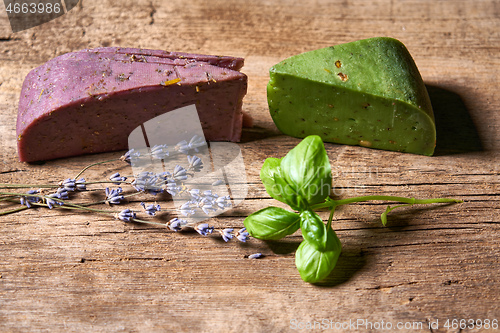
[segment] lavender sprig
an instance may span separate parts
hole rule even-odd
[[[186,202],[176,211],[185,216],[197,215],[203,213],[210,216],[215,212],[229,208],[231,204],[229,196],[220,196],[211,190],[186,187],[185,182],[197,172],[201,172],[204,166],[202,159],[194,153],[199,153],[207,144],[202,136],[194,136],[188,141],[183,140],[177,144],[172,151],[166,144],[155,145],[147,151],[131,149],[124,154],[121,158],[93,163],[85,167],[74,178],[67,178],[56,184],[0,184],[0,188],[33,188],[24,193],[0,192],[0,202],[8,202],[21,203],[21,207],[0,212],[0,216],[27,209],[35,206],[40,208],[80,210],[111,215],[117,219],[126,222],[136,222],[163,226],[177,232],[185,228],[192,228],[199,234],[205,236],[211,235],[216,229],[207,223],[195,223],[179,217],[171,218],[167,223],[162,223],[138,218],[136,211],[128,208],[117,211],[111,210],[90,208],[89,206],[105,203],[111,206],[121,204],[125,198],[133,195],[150,194],[155,195],[166,192],[173,196],[179,196],[182,201],[186,195]],[[179,154],[185,154],[187,158],[187,163],[185,167],[179,164],[171,170],[158,173],[147,171],[142,172],[135,176],[123,176],[118,172],[111,173],[107,180],[87,182],[82,176],[84,172],[94,166],[120,160],[133,166],[136,160],[147,163],[152,163],[156,160],[166,160]],[[104,200],[81,203],[73,203],[78,191],[96,191],[95,185],[104,183],[132,186],[137,192],[126,193],[122,187],[114,188],[106,187],[103,192]],[[226,242],[234,238],[245,243],[249,238],[249,233],[243,228],[236,232],[231,228],[225,228],[217,231]],[[157,203],[149,203],[142,201],[141,204],[144,214],[157,219],[162,218],[156,216],[161,208]],[[213,183],[213,187],[224,184],[224,181],[220,180]],[[133,177],[133,181],[127,181],[128,177]]]

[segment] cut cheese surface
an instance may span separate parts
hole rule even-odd
[[[301,138],[314,134],[318,135],[326,142],[363,146],[373,148],[427,155],[433,155],[436,136],[433,112],[427,91],[415,63],[404,45],[395,39],[383,37],[377,37],[320,49],[293,56],[270,68],[270,80],[267,87],[269,110],[276,125],[284,134]]]

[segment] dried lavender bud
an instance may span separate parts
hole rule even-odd
[[[56,205],[63,205],[63,202],[57,201],[51,199],[50,198],[54,198],[62,199],[60,194],[56,192],[57,193],[50,194],[49,197],[51,197],[45,199],[47,205],[49,209],[51,209]]]
[[[217,198],[215,201],[215,203],[219,208],[223,209],[229,207],[231,207],[230,197],[228,195],[226,196]]]
[[[60,185],[66,190],[69,191],[75,191],[76,186],[75,179],[71,179],[69,178],[63,181],[62,181]]]
[[[234,237],[232,233],[234,229],[232,228],[225,228],[220,232],[222,237],[225,242],[227,242]]]
[[[175,218],[169,221],[168,226],[171,230],[176,232],[181,231],[182,227],[186,225],[187,225],[187,221],[182,219]]]
[[[188,178],[186,169],[179,165],[176,165],[173,172],[173,178],[178,181],[182,180],[186,180]]]
[[[182,190],[183,189],[179,186],[177,184],[173,179],[169,179],[167,182],[166,186],[166,190],[170,195],[175,196],[181,192]]]
[[[120,185],[121,183],[126,181],[127,177],[123,177],[117,172],[115,173],[109,177],[110,180],[115,182],[115,185]]]
[[[75,182],[76,190],[81,191],[85,191],[86,189],[86,185],[85,180],[86,179],[82,178],[81,179]]]
[[[140,152],[133,150],[135,149],[131,149],[128,151],[120,158],[121,160],[127,162],[125,163],[131,164],[131,160],[132,158],[136,158],[140,157]]]
[[[249,234],[246,230],[246,228],[242,228],[237,232],[237,236],[236,236],[238,240],[242,242],[246,242],[249,238]]]
[[[185,216],[187,216],[195,214],[195,210],[190,206],[193,204],[190,200],[182,205],[180,209],[180,213]]]
[[[187,142],[188,141],[182,140],[184,141],[180,141],[176,146],[176,149],[180,152],[187,155],[189,152],[190,148]]]
[[[154,145],[151,149],[151,154],[154,159],[158,159],[160,160],[164,159],[169,156],[168,148],[169,147],[165,144],[161,145]]]
[[[192,189],[188,191],[190,194],[192,199],[196,201],[200,200],[201,196],[200,195],[200,190],[198,189]]]
[[[214,229],[214,227],[209,227],[208,223],[204,223],[197,225],[194,229],[201,235],[205,236],[212,233]]]
[[[121,195],[122,191],[122,190],[121,186],[120,188],[111,190],[108,188],[105,189],[106,197],[106,203],[111,204],[120,204],[120,201],[124,199],[123,195]]]
[[[190,148],[196,151],[197,152],[199,152],[199,148],[206,145],[206,142],[203,137],[197,136],[199,135],[194,135],[190,141],[189,144]]]
[[[145,172],[140,173],[132,183],[133,187],[138,191],[144,191],[154,195],[158,194],[163,192],[163,185],[165,184],[165,180],[162,179],[155,174],[151,172]]]
[[[56,192],[58,196],[58,198],[65,200],[69,199],[69,195],[67,190],[64,188],[58,188],[57,192]]]
[[[192,156],[187,156],[188,161],[189,165],[189,169],[195,171],[195,172],[199,172],[201,171],[203,167],[203,164],[202,159],[194,155]]]
[[[212,201],[213,200],[218,197],[218,195],[211,192],[213,191],[210,190],[206,190],[203,192],[203,196],[207,199]]]
[[[184,140],[179,142],[176,146],[176,149],[180,152],[184,154],[188,155],[191,150],[193,150],[196,152],[200,152],[199,148],[206,145],[205,139],[197,135],[194,135],[191,139],[189,143]]]
[[[35,197],[24,196],[20,198],[20,201],[21,205],[25,205],[29,208],[31,208],[31,206],[30,202],[36,203],[40,201],[40,198],[36,197]],[[31,190],[27,191],[27,194],[37,194],[40,192],[37,190]]]
[[[204,204],[201,208],[205,214],[209,215],[211,211],[212,212],[214,212],[218,209],[210,204]]]
[[[116,218],[126,222],[129,222],[136,218],[136,213],[127,208],[127,209],[122,210],[120,213],[115,216]]]
[[[258,259],[263,257],[263,254],[261,253],[254,253],[256,254],[249,255],[248,258],[251,259]]]
[[[141,206],[144,208],[148,215],[155,216],[157,211],[160,211],[160,205],[156,204],[151,204],[147,206],[146,206],[144,202],[141,202]]]

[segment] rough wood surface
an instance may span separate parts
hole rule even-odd
[[[500,2],[493,0],[330,1],[324,0],[187,1],[173,0],[102,1],[82,0],[78,7],[56,20],[22,32],[12,34],[2,2],[0,6],[0,182],[51,183],[73,176],[86,164],[118,155],[105,154],[52,161],[37,166],[17,162],[15,127],[18,100],[22,82],[28,71],[59,54],[89,47],[122,46],[241,56],[247,60],[243,71],[249,76],[249,88],[243,108],[254,117],[255,127],[247,130],[241,146],[250,187],[248,198],[240,206],[212,220],[214,225],[241,228],[247,214],[276,202],[268,197],[257,176],[265,157],[282,156],[299,141],[279,134],[268,114],[265,91],[269,67],[288,56],[308,50],[374,36],[392,36],[402,41],[412,54],[429,89],[436,114],[438,131],[436,157],[426,157],[330,144],[326,146],[333,168],[336,195],[343,197],[372,194],[403,195],[420,197],[447,196],[465,200],[464,204],[401,209],[390,214],[390,227],[382,228],[377,217],[386,207],[382,202],[351,205],[338,210],[334,226],[344,246],[337,268],[324,285],[304,284],[295,267],[293,254],[301,239],[298,233],[279,242],[267,243],[253,239],[248,243],[224,242],[216,237],[202,237],[194,233],[173,233],[164,229],[123,223],[107,216],[35,209],[0,217],[0,331],[5,332],[289,332],[316,322],[326,331],[378,331],[376,324],[391,323],[393,332],[477,332],[482,330],[445,328],[446,319],[500,319],[500,199],[500,98],[498,93],[500,60]],[[87,177],[103,177],[109,173],[109,165],[94,168]],[[267,255],[261,260],[249,260],[244,256],[257,252]],[[346,326],[364,319],[366,326]],[[335,329],[335,323],[345,324],[344,329]]]

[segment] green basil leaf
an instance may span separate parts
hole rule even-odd
[[[320,217],[316,213],[312,211],[307,210],[300,213],[301,220],[300,225],[304,239],[311,245],[315,247],[319,251],[326,251],[328,245],[327,232],[327,228],[325,224]]]
[[[296,194],[301,197],[310,205],[322,202],[329,196],[332,184],[331,168],[328,156],[323,143],[320,137],[316,135],[312,135],[305,138],[282,159],[280,164],[281,174],[285,182],[292,188],[284,190]]]
[[[328,232],[328,237],[331,244],[326,251],[319,251],[309,242],[305,239],[299,246],[295,255],[296,266],[299,272],[301,277],[305,282],[314,283],[318,282],[326,278],[334,268],[341,253],[341,244],[332,228]]]
[[[307,202],[299,196],[293,189],[293,187],[288,184],[282,175],[281,169],[280,167],[281,159],[275,158],[267,158],[262,167],[260,172],[260,176],[268,194],[275,199],[289,205],[293,210],[301,210],[308,207]]]
[[[244,225],[251,236],[259,239],[268,240],[277,240],[293,233],[299,229],[300,225],[300,215],[278,207],[267,207],[256,212],[248,216],[244,221]]]
[[[275,158],[267,158],[264,163],[262,167],[260,172],[260,176],[261,180],[264,185],[267,192],[271,197],[279,201],[286,203],[286,202],[282,195],[282,187],[276,183],[276,178],[281,178],[280,173],[281,169],[280,168],[281,159]]]

